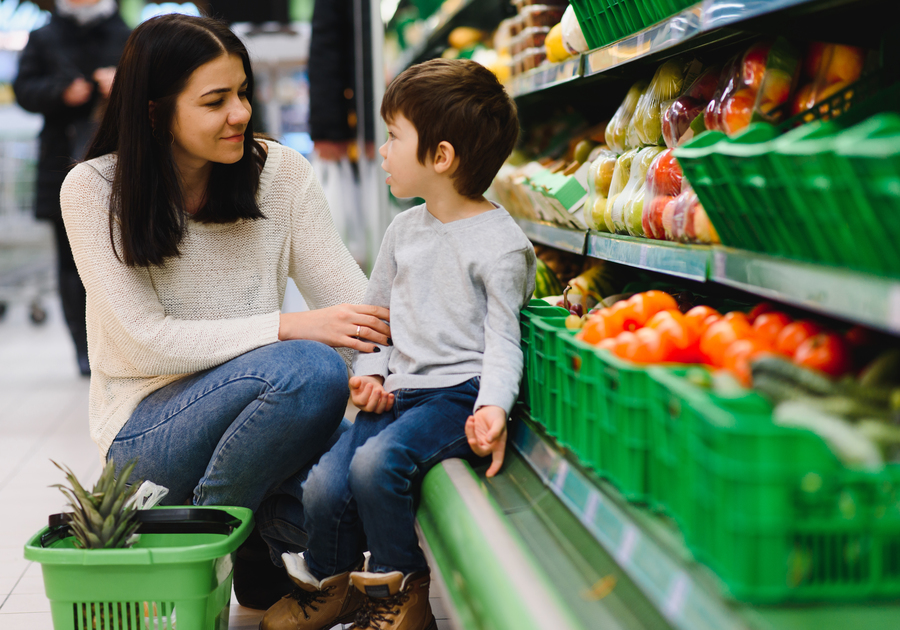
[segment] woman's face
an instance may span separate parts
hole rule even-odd
[[[171,131],[174,138],[172,150],[175,161],[182,168],[202,168],[210,162],[229,164],[239,161],[243,155],[244,145],[244,132],[251,117],[251,106],[247,98],[247,80],[240,56],[232,55],[223,55],[195,69],[185,88],[177,97]]]

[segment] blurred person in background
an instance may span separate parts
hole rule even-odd
[[[62,220],[59,197],[63,180],[73,164],[82,157],[107,103],[119,58],[131,31],[119,15],[116,0],[56,0],[56,10],[48,24],[31,33],[20,60],[18,74],[13,86],[19,104],[26,110],[44,115],[44,125],[41,133],[35,208],[35,217],[52,222],[55,235],[58,287],[66,322],[75,346],[78,366],[82,375],[90,375],[87,348],[85,313],[85,289],[78,274]]]

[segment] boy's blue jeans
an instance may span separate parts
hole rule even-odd
[[[303,485],[303,504],[309,541],[305,559],[314,576],[321,579],[353,569],[358,565],[366,548],[371,552],[368,571],[379,572],[400,571],[405,574],[427,570],[427,564],[416,535],[414,525],[419,486],[424,475],[437,463],[453,457],[475,458],[464,432],[466,420],[473,412],[480,379],[476,377],[457,386],[439,389],[397,390],[391,411],[380,414],[360,412],[353,426],[340,436],[335,446],[320,458]]]
[[[341,423],[349,395],[347,368],[339,353],[319,342],[294,340],[275,343],[252,350],[221,365],[185,377],[150,394],[138,406],[112,443],[108,456],[114,459],[119,470],[134,457],[139,457],[132,479],[147,479],[170,489],[163,504],[228,505],[247,507],[255,511],[260,532],[271,546],[279,564],[282,551],[299,551],[305,546],[306,536],[302,529],[301,484],[322,452],[331,447],[349,423]],[[295,523],[285,522],[285,518],[295,518]]]

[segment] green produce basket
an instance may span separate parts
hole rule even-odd
[[[559,432],[559,376],[557,368],[558,346],[558,331],[565,331],[565,316],[533,319],[533,368],[529,377],[530,412],[532,419],[543,425],[550,435],[557,437]]]
[[[534,374],[535,368],[533,364],[534,358],[532,335],[533,326],[532,322],[535,318],[558,317],[564,317],[569,314],[564,308],[552,306],[544,300],[538,299],[532,299],[529,303],[520,313],[521,346],[523,350],[524,363],[523,368],[523,376],[520,387],[519,398],[531,407],[530,390],[528,384],[530,376]]]
[[[608,477],[615,456],[614,443],[612,437],[614,429],[609,422],[602,376],[603,364],[595,347],[570,335],[561,335],[561,357],[558,364],[560,371],[560,402],[570,428],[570,447],[584,465],[603,477]]]
[[[217,533],[141,533],[138,541],[133,547],[122,549],[84,550],[74,547],[74,536],[58,537],[55,530],[44,528],[28,541],[24,550],[26,559],[40,563],[55,630],[135,630],[147,628],[161,630],[220,630],[228,628],[234,553],[251,532],[253,525],[253,511],[241,507],[185,508],[174,507],[149,510],[157,518],[160,512],[169,512],[181,522],[180,514],[190,515],[198,530]]]
[[[653,378],[668,391],[657,400],[657,412],[661,404],[678,407],[678,423],[688,431],[686,472],[669,468],[687,493],[669,505],[696,557],[713,568],[733,598],[752,603],[843,601],[900,596],[900,465],[889,465],[878,471],[847,470],[818,435],[805,430],[774,425],[768,402],[751,391],[721,397],[688,381],[682,371],[653,371]],[[670,462],[685,446],[682,440],[668,456]]]
[[[571,4],[581,27],[587,43],[591,49],[601,47],[628,36],[640,30],[649,24],[645,23],[635,0],[572,0]]]
[[[874,220],[875,237],[881,240],[879,254],[885,255],[896,272],[900,272],[900,250],[897,246],[900,241],[900,117],[895,112],[875,116],[867,121],[840,134],[835,140],[835,156],[839,170],[836,174],[846,176],[850,183],[848,196],[842,201],[860,209],[861,214]]]

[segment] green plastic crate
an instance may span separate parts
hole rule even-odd
[[[573,335],[562,335],[560,349],[562,356],[558,364],[561,372],[561,386],[560,401],[571,427],[571,443],[570,447],[584,465],[603,477],[608,477],[616,455],[607,413],[609,407],[605,402],[604,382],[602,376],[603,364],[595,347],[578,339]]]
[[[587,43],[591,49],[601,47],[628,36],[640,30],[649,24],[644,22],[644,18],[639,10],[635,0],[572,0],[571,4],[581,27]]]
[[[534,318],[532,335],[533,343],[533,368],[529,377],[530,414],[533,419],[544,426],[549,434],[556,437],[559,431],[558,401],[559,395],[559,375],[557,370],[558,344],[558,331],[565,330],[565,317]]]
[[[559,317],[564,317],[569,314],[564,308],[552,306],[544,300],[538,299],[532,299],[529,303],[520,313],[520,341],[523,352],[524,363],[523,368],[523,376],[520,387],[519,398],[531,407],[529,380],[529,375],[534,373],[535,368],[534,363],[535,356],[532,350],[533,322],[534,318]]]
[[[652,372],[655,380],[667,389],[669,398],[662,397],[659,401],[678,401],[682,428],[688,428],[686,486],[683,476],[679,481],[688,493],[670,505],[695,556],[716,571],[732,598],[754,603],[857,600],[900,596],[900,465],[889,465],[878,471],[856,471],[845,469],[821,438],[810,431],[774,425],[768,403],[753,392],[724,398],[692,384],[676,370]]]
[[[627,500],[635,502],[645,502],[648,498],[648,459],[650,447],[650,434],[651,380],[645,366],[620,359],[606,350],[598,350],[601,366],[601,375],[609,434],[615,454],[608,469],[609,477]]]
[[[835,175],[847,177],[851,184],[846,202],[860,209],[867,216],[874,217],[878,227],[875,237],[882,240],[880,253],[889,257],[895,269],[900,269],[900,249],[896,246],[900,241],[900,117],[895,112],[875,116],[867,121],[840,134],[835,140],[835,156],[838,168],[843,168]]]
[[[141,534],[138,542],[132,548],[120,549],[86,550],[75,548],[74,537],[61,538],[42,548],[41,539],[50,529],[44,528],[28,541],[24,551],[26,559],[41,563],[46,594],[49,599],[54,630],[126,630],[144,628],[195,630],[220,630],[228,627],[234,556],[238,547],[249,535],[253,526],[252,510],[240,507],[201,508],[225,511],[241,522],[230,534]]]

